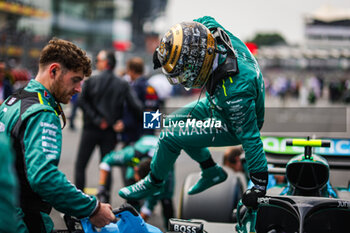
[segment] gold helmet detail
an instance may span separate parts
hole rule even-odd
[[[159,47],[156,50],[156,57],[161,66],[164,73],[171,84],[181,84],[188,88],[201,88],[207,81],[210,75],[215,55],[216,42],[213,36],[208,29],[203,24],[196,22],[184,22],[175,25],[166,33],[161,40]]]

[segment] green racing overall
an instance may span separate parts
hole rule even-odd
[[[15,176],[14,165],[14,160],[13,151],[8,137],[4,134],[0,134],[0,185],[1,189],[0,194],[0,232],[13,233],[17,233],[17,219],[16,215],[17,195],[17,181]],[[0,123],[0,132],[3,128]]]
[[[202,171],[200,180],[187,192],[191,195],[198,193],[225,180],[227,175],[220,166],[213,161],[208,147],[232,146],[241,144],[244,150],[250,176],[254,184],[253,190],[247,190],[243,199],[249,201],[244,203],[249,205],[251,199],[255,204],[256,196],[263,196],[267,186],[267,164],[260,135],[260,130],[263,126],[265,105],[264,107],[265,90],[263,77],[257,62],[243,42],[226,30],[211,17],[206,16],[196,20],[210,30],[216,42],[214,60],[210,67],[212,71],[208,80],[203,84],[206,88],[206,97],[192,103],[166,116],[160,136],[160,140],[151,164],[151,171],[146,178],[133,185],[122,188],[119,192],[120,196],[127,199],[139,199],[159,191],[170,170],[173,166],[181,151],[184,150],[191,158],[199,163]],[[199,69],[197,63],[201,63],[201,59],[186,55],[179,62],[183,63],[186,58],[188,69],[181,71],[176,71],[173,75],[180,79],[175,79],[169,76],[168,81],[175,84],[179,82],[187,88],[191,88],[194,82],[190,76],[184,82],[183,75],[199,75],[195,73],[191,74],[191,70]],[[185,38],[186,43],[192,43],[193,48],[202,47],[198,38],[199,30],[197,26],[184,24],[185,28],[183,34],[193,35],[191,39]],[[171,44],[172,39],[165,38],[155,54],[164,53],[166,44]],[[162,66],[156,54],[154,61],[155,68]],[[173,31],[165,35],[182,35],[172,28]],[[204,51],[192,49],[189,53],[200,54]],[[173,45],[175,52],[179,45]],[[156,119],[158,111],[152,116]],[[183,39],[173,39],[178,42]],[[212,51],[211,46],[207,52]],[[163,68],[163,73],[167,71]]]
[[[250,173],[267,172],[267,164],[260,135],[260,130],[264,121],[264,101],[265,91],[263,78],[258,65],[255,59],[242,41],[226,30],[225,31],[229,36],[236,54],[239,72],[238,74],[224,78],[216,85],[215,92],[211,95],[207,92],[206,97],[191,103],[167,117],[166,124],[169,125],[173,122],[187,122],[189,114],[191,119],[209,121],[209,127],[191,127],[194,125],[189,123],[185,129],[179,125],[171,127],[163,128],[160,137],[159,148],[157,149],[151,164],[151,171],[154,176],[159,179],[165,179],[168,172],[175,162],[182,148],[192,159],[200,163],[211,157],[208,147],[228,146],[242,144]],[[222,27],[212,18],[208,16],[194,20],[203,24],[208,28]],[[218,58],[218,64],[224,59],[224,55],[220,54]],[[221,127],[215,127],[217,122],[221,122]]]
[[[52,232],[53,228],[53,223],[49,215],[52,207],[63,213],[80,218],[90,216],[97,207],[98,203],[95,197],[88,196],[74,186],[58,168],[60,158],[62,141],[62,133],[60,119],[61,108],[47,89],[42,84],[32,79],[25,88],[18,91],[8,98],[0,107],[0,124],[4,125],[4,130],[0,134],[4,133],[12,138],[13,142],[13,147],[16,154],[16,170],[19,181],[20,191],[20,201],[17,213],[22,219],[18,224],[18,228],[17,232]]]

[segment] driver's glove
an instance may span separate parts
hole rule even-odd
[[[266,172],[260,172],[258,173],[252,173],[251,172],[250,177],[254,185],[252,188],[247,190],[243,195],[242,199],[242,203],[246,206],[255,209],[257,209],[258,205],[258,198],[263,197],[266,195],[266,189],[268,181],[268,173]]]

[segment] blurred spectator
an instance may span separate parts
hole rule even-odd
[[[308,97],[308,103],[311,104],[315,104],[317,100],[317,97],[315,92],[314,89],[310,88],[309,90]]]
[[[10,59],[8,63],[8,70],[7,72],[13,81],[13,86],[14,90],[20,89],[21,88],[27,85],[30,80],[31,76],[31,75],[28,70],[22,67],[19,61],[13,58],[14,59]]]
[[[320,97],[323,97],[324,83],[324,77],[320,74],[319,73],[316,77],[319,83],[320,91]]]
[[[309,78],[307,83],[309,91],[308,99],[310,104],[315,104],[317,100],[321,97],[321,84],[318,78],[314,76],[310,78]]]
[[[340,100],[343,92],[343,88],[342,83],[336,80],[332,80],[329,85],[329,100],[333,103]]]
[[[100,151],[100,159],[115,148],[117,141],[117,137],[116,132],[120,130],[120,123],[123,116],[123,107],[126,102],[132,114],[141,118],[142,114],[141,105],[131,90],[129,84],[125,81],[115,76],[113,72],[116,62],[113,50],[109,52],[103,50],[98,53],[96,66],[101,72],[85,81],[79,99],[79,106],[82,108],[84,117],[84,124],[75,167],[75,183],[78,189],[84,190],[85,184],[85,171],[90,158],[95,147],[99,145]],[[109,193],[111,180],[110,175],[106,186]]]
[[[276,181],[276,185],[285,185],[286,183],[286,176],[282,175],[274,175],[274,177]]]
[[[6,71],[6,66],[4,62],[0,62],[0,105],[11,95],[13,91],[12,86],[9,80],[4,76],[6,76],[5,69]]]
[[[154,88],[149,85],[148,81],[144,75],[144,62],[142,58],[138,57],[133,57],[127,61],[126,68],[126,73],[125,78],[130,80],[130,84],[132,88],[135,92],[137,97],[142,103],[143,111],[156,111],[159,107],[159,102],[157,94]],[[122,122],[122,130],[119,131],[122,133],[122,139],[124,147],[136,142],[142,135],[149,134],[154,134],[154,129],[143,129],[143,123],[142,118],[136,118],[129,109],[127,103],[124,107],[124,114]],[[127,171],[127,166],[122,166],[121,168],[124,185],[130,185],[135,183],[134,177],[129,177],[126,175]],[[129,204],[135,206],[139,203],[136,201],[128,201]]]
[[[346,103],[350,103],[350,80],[346,80],[345,85],[345,89],[343,97],[343,101]]]
[[[244,155],[244,151],[241,145],[237,146],[232,146],[227,149],[224,154],[223,159],[223,165],[233,170],[236,176],[237,174],[239,181],[240,181],[242,186],[242,190],[246,190],[247,186],[248,177],[244,171],[244,168],[241,160]]]
[[[303,107],[308,105],[308,90],[306,86],[305,85],[301,85],[300,90],[299,100],[300,106],[304,106]]]
[[[288,92],[289,87],[289,83],[290,83],[288,79],[284,76],[279,76],[275,81],[273,85],[273,87],[276,93],[284,103],[286,96]]]
[[[155,74],[157,75],[153,75],[148,81],[150,85],[154,87],[157,93],[159,99],[159,103],[161,110],[165,105],[165,101],[170,97],[172,93],[173,87],[167,80],[164,74]]]
[[[130,85],[135,92],[137,96],[137,98],[141,101],[144,111],[156,111],[159,107],[159,99],[155,88],[150,85],[148,81],[144,75],[144,62],[142,58],[138,57],[134,57],[127,61],[126,73],[130,80]],[[123,123],[122,138],[125,146],[138,140],[142,135],[147,134],[153,134],[155,130],[149,129],[143,129],[143,123],[142,118],[137,118],[130,112],[128,104],[124,109]]]
[[[236,172],[243,172],[243,168],[240,157],[243,153],[244,152],[242,146],[234,146],[227,149],[224,154],[223,161],[223,165],[224,165],[231,168],[232,169]]]
[[[297,99],[299,98],[301,83],[301,81],[300,80],[296,80],[294,77],[290,82],[290,88],[289,93],[290,91],[291,96]]]
[[[16,90],[23,87],[27,85],[27,84],[30,80],[30,76],[31,77],[28,71],[27,70],[22,68],[20,69],[16,68],[18,69],[12,69],[11,73],[12,79],[13,77],[14,82],[13,86],[15,90]]]
[[[75,121],[74,123],[76,115],[76,114],[78,107],[78,103],[79,93],[78,93],[74,95],[73,94],[71,101],[70,100],[71,110],[69,120],[69,127],[71,130],[75,130]]]

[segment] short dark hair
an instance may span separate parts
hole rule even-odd
[[[135,72],[137,74],[141,74],[139,75],[143,74],[144,70],[144,62],[142,58],[140,57],[134,57],[130,59],[129,59],[127,63],[127,69],[128,69]]]
[[[234,164],[236,163],[236,157],[241,157],[239,156],[243,153],[243,149],[242,146],[233,146],[231,147],[225,151],[223,159],[223,164],[226,164],[228,162]]]
[[[91,60],[87,56],[85,51],[84,51],[73,43],[65,40],[56,38],[52,38],[48,43],[42,50],[39,60],[39,67],[43,67],[48,65],[51,63],[55,62],[59,63],[67,69],[76,72],[82,70],[85,77],[90,76],[92,71],[91,68]]]

